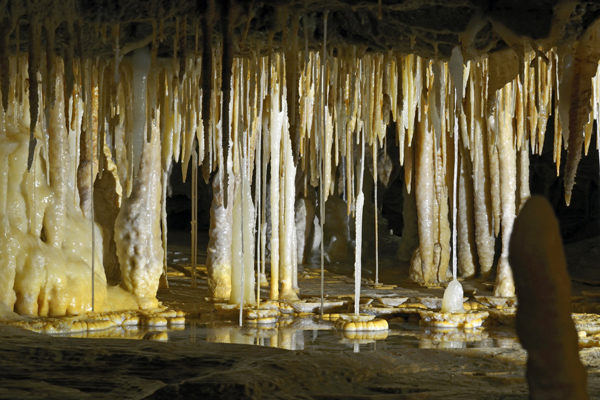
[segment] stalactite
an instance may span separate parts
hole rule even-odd
[[[45,21],[46,43],[46,79],[43,81],[44,87],[43,91],[45,96],[44,103],[46,108],[53,107],[55,99],[55,86],[51,84],[53,80],[55,63],[54,64],[55,30],[54,22],[51,20]]]
[[[476,274],[476,256],[475,233],[474,208],[473,202],[474,196],[473,183],[471,179],[473,169],[469,158],[465,154],[463,148],[459,154],[460,160],[454,161],[459,164],[458,192],[457,196],[458,210],[453,211],[458,214],[457,222],[458,238],[457,242],[458,250],[458,267],[459,275],[464,278],[473,278]]]
[[[213,71],[212,67],[213,55],[213,30],[215,22],[215,0],[207,0],[207,8],[202,25],[202,36],[203,40],[201,69],[202,95],[202,113],[203,125],[205,136],[205,149],[214,155],[214,151],[211,151],[211,143],[210,138],[212,137],[211,120],[216,117],[211,114],[211,104],[213,96],[212,90],[213,80]]]
[[[10,35],[14,29],[14,25],[10,18],[7,17],[2,20],[2,28],[0,28],[0,87],[2,98],[2,106],[5,113],[8,111],[8,107],[10,82],[10,69],[9,46],[9,41]]]
[[[600,58],[600,52],[597,47],[600,42],[600,22],[596,22],[589,27],[580,39],[576,47],[573,65],[573,73],[571,85],[570,105],[568,119],[568,151],[565,172],[565,201],[568,206],[571,200],[572,189],[575,183],[575,176],[580,159],[584,140],[584,130],[589,120],[590,113],[592,109],[592,79],[598,68],[598,62]]]
[[[223,94],[223,99],[221,103],[222,112],[221,141],[222,155],[223,155],[221,168],[223,168],[229,156],[230,126],[230,117],[231,83],[233,61],[232,24],[233,12],[234,0],[229,0],[228,5],[221,10],[222,48],[221,81],[221,90]],[[227,194],[228,190],[224,190],[224,194],[226,203],[228,198]],[[224,181],[225,188],[227,188],[228,182]]]
[[[85,107],[82,117],[82,133],[80,139],[79,153],[80,157],[77,173],[77,182],[80,199],[80,206],[84,215],[88,216],[91,210],[92,204],[92,189],[91,184],[95,179],[98,164],[94,157],[97,153],[98,111],[98,88],[95,75],[92,71],[92,64],[88,61],[81,67],[88,70],[84,76],[87,80],[83,82],[84,88]],[[97,166],[92,170],[90,165]]]
[[[35,137],[35,129],[38,121],[39,105],[38,80],[37,76],[41,63],[41,37],[40,28],[37,17],[34,14],[29,21],[29,51],[28,66],[29,88],[30,120],[30,131],[28,160],[27,165],[29,171],[32,165],[37,141]]]

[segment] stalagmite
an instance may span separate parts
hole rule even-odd
[[[538,196],[533,196],[525,204],[516,220],[510,242],[510,263],[514,270],[516,290],[519,304],[516,317],[517,331],[521,343],[528,354],[526,376],[529,387],[529,394],[531,399],[588,399],[586,386],[587,374],[579,358],[579,350],[577,334],[571,315],[571,286],[557,220],[548,201]]]
[[[464,313],[463,298],[463,289],[461,284],[457,279],[453,279],[448,285],[444,292],[441,311],[443,313]]]
[[[160,133],[154,120],[152,126],[153,133],[151,142],[143,141],[137,178],[133,185],[131,195],[123,197],[121,208],[115,224],[115,239],[117,246],[117,253],[125,287],[136,296],[142,308],[157,307],[156,293],[158,289],[159,280],[163,270],[163,254],[161,230],[160,208],[162,192],[161,188],[162,166],[160,154]],[[140,134],[145,135],[145,131],[141,130]]]
[[[207,252],[208,280],[209,291],[214,299],[228,299],[231,294],[231,244],[233,232],[232,231],[232,207],[224,203],[223,188],[219,179],[214,178],[212,183],[213,191],[213,196],[210,213],[211,213],[209,237],[210,237]]]
[[[253,240],[254,218],[254,208],[251,197],[249,185],[243,185],[241,180],[237,182],[234,192],[232,223],[232,230],[233,236],[231,242],[231,285],[230,304],[242,304],[249,305],[255,304],[256,300],[254,293],[254,269],[253,256],[254,244]]]

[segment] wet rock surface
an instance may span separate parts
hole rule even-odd
[[[47,398],[77,399],[88,398],[127,399],[164,399],[193,398],[248,399],[252,398],[381,399],[451,398],[456,399],[528,399],[524,373],[525,351],[515,349],[455,349],[451,350],[419,349],[354,353],[322,353],[282,350],[255,346],[175,342],[163,343],[124,340],[56,338],[22,331],[12,327],[0,326],[1,362],[0,398],[12,399]],[[600,358],[596,350],[586,349],[580,353],[589,373],[589,391],[592,398],[600,395]]]
[[[0,399],[50,398],[73,399],[97,398],[116,399],[167,399],[208,398],[231,399],[293,398],[330,399],[528,399],[525,375],[526,352],[510,337],[494,336],[495,348],[473,343],[462,348],[444,348],[447,340],[470,341],[483,339],[471,338],[448,338],[448,332],[423,328],[411,331],[403,321],[391,320],[389,336],[403,335],[414,336],[411,348],[397,348],[378,341],[379,346],[361,345],[361,353],[354,353],[351,346],[314,349],[306,343],[307,350],[287,350],[269,347],[209,342],[200,335],[166,342],[147,340],[74,338],[43,335],[0,324]],[[198,289],[190,290],[187,278],[171,278],[171,288],[159,291],[159,296],[166,305],[186,309],[188,325],[210,321],[217,325],[226,322],[214,310],[214,305],[203,300],[207,290],[204,280],[205,272],[202,268],[199,272],[201,280]],[[580,350],[580,355],[588,373],[588,389],[591,398],[600,396],[600,353],[597,346]],[[385,289],[365,288],[365,295],[376,299],[366,306],[375,306],[384,295],[441,296],[443,288],[405,288],[390,285]],[[352,278],[327,272],[328,289],[338,296],[352,288]],[[317,270],[305,270],[306,277],[300,281],[304,291],[314,296],[318,291]],[[304,340],[310,340],[310,329],[324,329],[314,321]],[[234,332],[226,328],[221,331],[233,341]],[[479,333],[486,337],[494,334],[487,328]],[[393,276],[382,275],[385,282],[396,281]],[[465,294],[475,290],[472,283],[466,286]],[[222,340],[216,332],[213,340]],[[397,310],[407,310],[402,303]],[[184,331],[174,336],[186,336]],[[478,285],[478,292],[486,292]]]
[[[527,398],[523,366],[525,356],[523,350],[490,349],[486,351],[468,349],[450,352],[438,350],[416,349],[399,352],[327,353],[297,352],[253,346],[195,343],[157,343],[145,341],[72,339],[51,337],[22,331],[12,327],[0,326],[0,345],[2,349],[0,398],[37,398],[41,397],[70,399],[93,398],[140,398],[163,399],[200,397],[228,399],[253,398],[415,398],[489,398]]]

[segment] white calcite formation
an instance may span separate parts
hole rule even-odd
[[[92,309],[96,311],[133,308],[138,306],[133,296],[117,288],[107,288],[102,256],[103,242],[98,226],[82,213],[76,176],[77,154],[82,122],[66,118],[65,111],[81,115],[85,109],[79,98],[74,96],[69,102],[64,99],[63,63],[55,59],[53,82],[55,94],[54,103],[47,105],[44,124],[37,124],[35,134],[42,145],[37,147],[31,171],[27,171],[29,125],[28,98],[26,94],[26,58],[13,58],[11,63],[15,72],[8,109],[1,111],[0,150],[5,164],[2,169],[0,222],[1,230],[0,302],[20,314],[30,316],[56,316],[81,314]],[[47,132],[41,129],[47,125]]]
[[[454,279],[448,285],[444,293],[441,310],[442,313],[461,313],[465,311],[463,304],[463,290],[462,286],[458,280]]]
[[[451,328],[472,329],[481,327],[489,315],[489,313],[484,311],[473,311],[462,313],[448,313],[425,310],[427,311],[419,311],[420,319],[419,323],[421,326],[443,328]]]

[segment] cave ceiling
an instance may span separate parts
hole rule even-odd
[[[515,37],[530,39],[531,43],[547,46],[560,45],[576,39],[600,14],[600,3],[581,1],[570,2],[551,0],[523,1],[516,0],[482,1],[475,0],[381,1],[336,0],[216,1],[110,1],[104,0],[34,1],[0,0],[2,27],[9,52],[27,52],[31,23],[41,26],[44,43],[50,31],[54,32],[53,41],[56,53],[61,54],[75,43],[74,56],[99,57],[113,55],[118,47],[122,54],[153,43],[157,44],[159,56],[179,55],[183,52],[201,51],[204,25],[212,25],[212,40],[219,43],[225,24],[230,28],[234,53],[238,56],[249,56],[274,50],[285,50],[290,46],[320,48],[324,37],[324,16],[327,15],[327,44],[333,51],[353,44],[362,52],[388,52],[413,53],[430,58],[448,59],[454,46],[461,45],[467,58],[473,58],[514,45]]]

